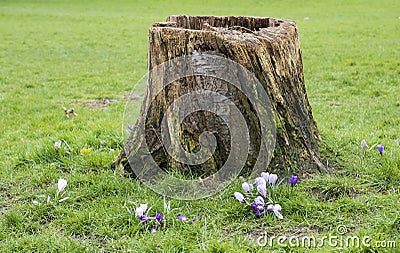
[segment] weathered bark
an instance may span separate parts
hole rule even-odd
[[[246,17],[209,17],[169,16],[166,22],[152,24],[149,33],[149,70],[166,61],[182,56],[208,52],[224,57],[238,63],[253,73],[262,85],[268,95],[272,108],[272,112],[276,125],[276,143],[268,170],[286,174],[294,172],[306,173],[327,170],[321,162],[318,144],[320,137],[305,90],[301,53],[296,24],[292,21],[270,18]],[[241,91],[224,81],[209,77],[189,77],[173,81],[152,99],[150,95],[157,91],[149,80],[141,115],[137,121],[146,126],[145,140],[152,156],[159,166],[166,170],[177,170],[198,177],[208,176],[216,172],[227,160],[231,147],[230,142],[231,134],[222,119],[209,112],[199,111],[190,115],[182,122],[179,137],[181,143],[187,152],[194,153],[200,150],[199,140],[200,134],[206,130],[214,133],[217,144],[214,154],[203,164],[189,165],[176,161],[165,150],[160,140],[161,133],[161,120],[169,106],[181,96],[199,88],[205,90],[212,89],[232,99],[237,107],[242,113],[249,129],[250,147],[245,165],[244,175],[253,167],[260,152],[261,132],[260,123],[252,105]],[[124,149],[112,165],[119,164],[127,170],[132,171]],[[138,143],[138,137],[134,130],[127,144],[133,150]],[[149,110],[143,110],[147,105]]]

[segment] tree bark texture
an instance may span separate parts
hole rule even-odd
[[[167,21],[153,24],[149,31],[149,43],[148,66],[150,70],[165,62],[178,57],[209,52],[226,58],[238,63],[254,74],[268,95],[276,128],[276,139],[271,162],[265,171],[287,174],[292,173],[308,173],[318,171],[327,171],[321,160],[317,143],[321,138],[312,114],[312,110],[308,100],[304,83],[302,57],[296,25],[294,21],[271,18],[249,17],[183,16],[169,16]],[[227,161],[231,147],[231,134],[221,118],[212,113],[204,111],[197,111],[187,116],[181,125],[178,135],[181,144],[187,153],[195,153],[200,150],[199,137],[206,130],[213,134],[217,144],[212,156],[202,164],[188,165],[173,159],[166,151],[160,140],[162,118],[173,102],[183,95],[200,88],[204,90],[213,89],[230,98],[244,116],[249,132],[250,146],[242,175],[247,175],[255,163],[260,151],[260,122],[251,104],[241,91],[224,81],[208,77],[189,76],[172,82],[151,99],[150,94],[156,92],[149,79],[143,107],[148,106],[149,110],[143,111],[137,120],[146,126],[145,140],[153,158],[162,169],[178,171],[197,177],[204,177],[213,174]],[[132,171],[131,165],[127,161],[126,148],[112,164],[122,164],[121,169]],[[134,129],[126,145],[134,149],[138,139]]]

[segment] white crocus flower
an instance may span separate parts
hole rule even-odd
[[[266,184],[266,180],[262,177],[257,177],[255,180],[255,182],[256,186],[264,184],[265,186]]]
[[[62,178],[61,177],[58,181],[58,193],[62,192],[65,188],[67,185],[67,180],[66,180]]]
[[[250,193],[253,189],[253,185],[246,182],[245,181],[242,185],[242,188],[245,193]]]
[[[280,219],[283,219],[283,215],[280,212],[282,208],[281,207],[279,204],[271,204],[267,206],[267,210],[270,211],[274,212],[275,216]]]
[[[269,182],[269,175],[271,175],[267,172],[262,172],[261,175],[261,177],[265,179],[266,182]]]
[[[243,195],[244,194],[238,193],[240,192],[235,192],[234,195],[237,200],[242,203],[245,203],[246,201]]]
[[[274,185],[276,182],[278,178],[277,174],[270,174],[268,180],[268,182],[272,185]]]
[[[59,140],[58,141],[54,143],[54,147],[56,150],[60,149],[62,142],[63,141]]]
[[[135,212],[136,214],[139,218],[143,216],[145,213],[147,209],[147,204],[139,204],[141,205],[137,208],[136,208]]]

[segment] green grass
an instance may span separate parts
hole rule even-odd
[[[351,235],[372,237],[371,247],[345,248],[345,252],[398,252],[400,248],[400,203],[399,199],[400,177],[399,129],[400,121],[400,5],[395,1],[322,1],[304,3],[300,1],[230,1],[223,3],[214,1],[0,1],[0,141],[0,252],[255,252],[270,252],[272,248],[257,246],[255,240],[261,235],[317,236],[337,235],[336,227],[345,225]],[[337,165],[334,175],[315,175],[301,181],[293,193],[282,192],[280,196],[285,220],[281,221],[270,215],[257,219],[231,196],[240,188],[240,181],[236,181],[223,192],[208,199],[191,202],[167,199],[170,208],[164,208],[164,199],[140,183],[121,176],[107,167],[123,145],[121,127],[126,95],[146,72],[147,58],[147,32],[151,24],[173,14],[270,16],[296,20],[299,28],[308,96],[323,140],[320,147],[328,163]],[[133,212],[139,203],[149,203],[154,211],[163,212],[167,223],[166,229],[153,234],[143,229]],[[327,245],[322,248],[281,247],[275,245],[276,252],[336,252],[341,250]],[[71,198],[60,203],[54,201],[59,177],[69,180],[65,195]],[[382,143],[387,150],[382,158],[375,148],[363,151],[359,145],[363,138],[371,145]],[[57,152],[52,146],[59,139],[65,140],[74,150],[70,156],[64,155],[66,144]],[[198,223],[179,223],[175,218],[179,212],[199,219]],[[102,98],[116,100],[103,108],[87,104]],[[62,106],[75,108],[79,116],[65,119]],[[384,240],[397,242],[396,248],[380,248],[373,243]],[[93,152],[79,155],[79,149],[93,147]],[[47,203],[43,196],[50,195],[53,203]],[[33,204],[34,199],[40,201],[40,205]]]

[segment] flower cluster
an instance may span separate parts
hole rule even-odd
[[[178,221],[185,222],[183,223],[190,222],[196,222],[199,220],[195,217],[191,220],[187,219],[187,218],[184,214],[180,213],[177,215],[177,217]]]
[[[152,233],[155,233],[157,229],[161,224],[163,220],[163,216],[162,213],[158,213],[158,211],[155,216],[151,217],[146,213],[150,210],[147,210],[148,205],[146,204],[140,204],[140,206],[136,208],[135,212],[137,217],[139,217],[139,218],[142,222],[143,223],[148,222],[146,223],[152,222],[156,223],[154,224],[152,229]]]
[[[283,219],[283,215],[281,213],[282,208],[280,204],[273,202],[269,195],[267,191],[275,192],[275,187],[277,187],[283,180],[279,183],[277,183],[278,177],[276,174],[266,172],[262,172],[260,177],[257,177],[254,182],[255,186],[253,184],[246,182],[242,183],[242,189],[246,197],[242,193],[238,192],[234,193],[235,198],[241,203],[243,203],[251,207],[256,217],[259,217],[263,215],[268,211],[273,212],[278,219]],[[292,175],[289,179],[290,186],[295,186],[298,182],[298,176]],[[257,189],[257,193],[253,194],[253,189]],[[248,199],[253,199],[253,202],[249,201]]]
[[[66,147],[68,149],[65,151],[65,155],[70,155],[75,152],[75,149],[70,147],[66,141],[64,140],[59,140],[54,143],[54,149],[57,150],[62,150],[62,149],[63,142]],[[93,150],[92,147],[88,147],[90,148],[84,148],[80,149],[79,153],[82,154],[87,154],[91,152]],[[101,146],[103,146],[105,145],[105,141],[103,140],[101,140],[100,143]]]
[[[384,146],[382,144],[378,144],[377,146],[376,144],[377,149],[381,156],[384,154],[385,150]],[[364,149],[368,148],[368,146],[366,140],[362,140],[361,143],[361,147]],[[371,149],[376,145],[374,145],[369,149]]]
[[[165,229],[166,225],[166,221],[167,220],[163,219],[163,214],[158,212],[153,216],[149,216],[148,213],[151,208],[148,209],[148,205],[146,204],[140,204],[135,210],[136,216],[141,220],[142,224],[149,225],[149,223],[152,228],[151,231],[152,233],[156,233],[157,229],[162,225],[162,229]],[[198,220],[195,216],[193,219],[188,219],[184,214],[180,213],[177,216],[177,220],[183,223],[193,223],[198,222]],[[130,212],[129,208],[128,207],[128,212]],[[145,226],[141,227],[145,229]]]

